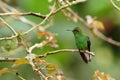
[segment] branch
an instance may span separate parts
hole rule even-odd
[[[78,3],[86,1],[87,0],[77,0],[75,1],[69,2],[69,4],[66,4],[62,6],[53,12],[52,15],[53,15],[57,13],[66,8],[72,5],[78,4]]]
[[[49,55],[57,54],[63,52],[79,52],[79,50],[71,49],[63,49],[59,50],[48,52],[43,55],[35,56],[41,58],[45,57]],[[0,57],[0,62],[16,62],[14,61],[21,59],[19,58],[4,58]],[[85,50],[80,50],[80,52],[83,52],[89,54],[93,56],[96,55],[92,52],[84,51]]]
[[[12,39],[18,36],[19,35],[13,35],[15,36],[7,37],[0,38],[0,40],[5,40]]]
[[[9,10],[14,11],[18,11],[16,12],[18,13],[13,12],[7,13],[0,13],[0,16],[11,16],[9,15],[16,16],[26,16],[30,15],[42,18],[43,19],[45,19],[46,15],[43,15],[39,13],[30,12],[22,13],[18,12],[19,11],[5,4],[3,5],[9,9]],[[78,0],[74,1],[68,3],[70,4],[67,4],[61,7],[52,13],[52,15],[53,15],[61,11],[61,10],[66,8],[72,5],[74,5],[78,3],[86,1],[87,0]],[[2,2],[1,2],[2,4],[4,3]]]
[[[36,69],[34,66],[33,69],[36,73],[36,74],[45,80],[46,80],[46,76],[40,71],[38,70],[40,69]]]
[[[79,50],[69,49],[60,49],[62,50],[51,51],[53,52],[48,52],[43,55],[40,55],[37,57],[42,58],[48,56],[48,55],[57,54],[61,52],[79,52]],[[83,52],[89,54],[93,56],[96,55],[92,52],[84,51],[85,50],[80,50],[80,52]]]
[[[61,11],[61,10],[66,8],[72,5],[77,4],[77,3],[87,1],[85,0],[75,0],[77,1],[73,1],[68,4],[65,5],[54,11],[54,9],[51,10],[51,11],[45,18],[41,23],[33,27],[24,33],[26,34],[38,27],[45,23],[46,20],[51,16]],[[55,7],[55,3],[54,5],[53,9]]]
[[[31,51],[35,48],[41,48],[53,40],[53,36],[49,37],[48,39],[46,39],[39,43],[35,43],[33,46],[29,47],[28,52],[31,53],[33,52]]]
[[[16,62],[14,61],[21,59],[19,58],[6,58],[0,57],[0,62]]]
[[[14,61],[21,59],[19,58],[0,58],[0,62],[16,62]],[[34,71],[40,76],[45,79],[46,77],[46,75],[45,77],[43,73],[38,70],[40,69],[36,69],[34,65],[31,65]],[[23,80],[26,80],[24,79],[19,75],[17,73],[17,76]]]
[[[89,25],[80,17],[78,17],[78,20],[91,30],[91,31],[94,35],[95,36],[96,36],[101,39],[111,44],[118,46],[120,46],[120,42],[113,40],[107,37],[102,33],[95,28],[91,28],[91,25]]]
[[[49,42],[46,41],[42,41],[41,43],[37,43],[30,47],[29,46],[28,52],[31,53],[34,48],[41,48]]]
[[[107,37],[96,29],[94,29],[94,34],[98,37],[106,41],[107,42],[117,46],[120,46],[120,42],[119,42]]]
[[[106,36],[97,30],[97,32],[96,33],[98,33],[98,34],[95,34],[93,31],[95,29],[91,28],[91,25],[88,25],[87,22],[84,19],[77,15],[76,15],[76,17],[80,23],[81,22],[83,25],[85,25],[87,28],[90,29],[90,30],[95,36],[97,36],[98,38],[101,38],[102,40],[105,40],[107,42],[117,46],[120,46],[120,42],[108,38]],[[56,13],[62,10],[62,9],[65,9],[70,12],[70,13],[74,15],[75,13],[71,8],[69,8],[69,4],[64,5],[62,4],[63,6],[61,7],[53,13]],[[116,7],[117,9],[120,9],[119,7]],[[70,3],[70,4],[73,4],[73,3]],[[75,3],[77,3],[76,1]],[[111,0],[112,1],[112,0]],[[115,4],[114,4],[115,5]],[[114,6],[115,7],[115,6]],[[95,30],[96,30],[96,29]]]
[[[22,80],[27,80],[21,76],[18,72],[16,72],[16,76]]]
[[[8,15],[14,15],[12,16],[19,15],[23,16],[28,15],[32,15],[40,17],[44,19],[41,23],[35,26],[33,25],[35,25],[35,24],[23,17],[19,17],[20,20],[33,26],[34,26],[34,27],[33,27],[27,31],[26,30],[25,34],[31,31],[37,27],[42,25],[49,17],[61,11],[61,10],[66,8],[72,5],[77,4],[77,3],[87,1],[85,0],[78,0],[74,1],[68,3],[70,4],[67,4],[61,7],[55,11],[52,11],[52,13],[48,15],[42,15],[38,13],[34,13],[30,12],[26,13],[21,13],[17,10],[12,7],[11,7],[7,5],[1,1],[0,2],[1,6],[0,7],[6,12],[6,11],[9,12],[8,11],[12,13],[5,13],[3,14],[2,12],[0,15],[5,15],[3,16]],[[2,7],[3,6],[5,7]]]
[[[107,37],[102,33],[95,28],[93,27],[90,26],[92,25],[88,25],[86,21],[82,18],[80,16],[76,15],[76,17],[78,20],[80,22],[90,30],[94,35],[103,40],[111,44],[118,46],[120,46],[120,42],[110,39]],[[76,13],[70,8],[66,8],[66,10],[70,12],[70,13],[74,15]],[[94,32],[95,30],[95,34]]]
[[[20,11],[8,5],[2,1],[0,0],[0,7],[4,12],[9,13],[16,13],[17,14],[18,13],[19,15]],[[15,15],[11,16],[15,19],[17,19],[31,26],[35,26],[35,23],[34,23],[22,16],[13,16]]]
[[[47,21],[45,20],[49,20],[48,19],[51,15],[52,14],[54,9],[51,10],[51,11],[45,18],[42,22],[35,26],[31,28],[23,34],[26,34],[33,30],[42,25]],[[54,5],[55,7],[55,4]]]
[[[112,2],[113,7],[115,7],[119,12],[120,10],[120,8],[112,1],[114,0],[110,0],[111,4]]]
[[[0,19],[6,26],[7,24],[7,27],[15,34],[13,35],[17,35],[17,33],[6,21],[0,17]]]
[[[43,15],[39,13],[30,12],[22,13],[15,13],[12,12],[8,13],[0,13],[0,16],[30,16],[28,15],[39,17],[43,19],[47,16],[45,15]]]

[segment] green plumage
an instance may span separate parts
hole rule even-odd
[[[89,47],[87,45],[88,37],[84,35],[80,34],[75,34],[76,46],[79,47],[77,48],[81,50],[85,50]]]
[[[76,45],[79,50],[82,50],[87,51],[85,50],[90,51],[90,44],[91,46],[90,42],[89,37],[83,34],[80,28],[79,27],[75,27],[73,31],[75,37]],[[84,52],[85,53],[81,52],[80,53],[80,54],[83,60],[87,63],[90,61],[91,61],[91,55],[88,54]]]

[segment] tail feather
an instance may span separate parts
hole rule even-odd
[[[87,63],[91,61],[91,55],[84,52],[81,52],[79,51],[80,54],[85,63]]]

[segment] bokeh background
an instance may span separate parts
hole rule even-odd
[[[67,53],[67,52],[54,55],[51,55],[44,59],[51,63],[57,64],[59,67],[59,69],[63,71],[65,76],[67,80],[93,80],[94,71],[99,70],[106,73],[110,75],[117,80],[119,80],[120,78],[120,47],[110,44],[100,39],[95,37],[88,29],[79,22],[76,23],[66,17],[60,12],[55,15],[54,24],[48,29],[47,29],[49,32],[56,33],[57,43],[60,46],[57,48],[52,48],[48,46],[46,46],[41,49],[34,49],[36,50],[32,51],[38,55],[48,51],[51,51],[61,49],[68,49],[68,48],[72,49],[76,49],[75,40],[74,41],[74,36],[71,32],[65,31],[68,29],[72,29],[77,26],[80,26],[85,34],[89,36],[92,44],[91,49],[95,54],[95,56],[89,64],[85,64],[82,60],[79,54],[80,53]],[[107,36],[117,41],[120,41],[120,11],[119,11],[113,7],[109,0],[87,0],[89,1],[72,6],[71,8],[78,13],[78,15],[85,19],[86,16],[89,15],[95,17],[99,20],[103,22],[105,26],[105,30],[101,32],[103,33]],[[15,4],[10,1],[8,4],[22,11],[23,12],[37,12],[43,14],[47,14],[50,10],[47,8],[53,4],[53,2],[49,3],[48,0],[16,0],[18,4]],[[17,69],[26,80],[33,80],[33,76],[36,80],[38,80],[38,76],[36,76],[29,65],[22,65]],[[16,31],[23,30],[28,30],[29,26],[19,21],[13,20],[12,20],[9,15],[6,19],[16,30]],[[0,76],[0,80],[21,80],[13,74],[7,73],[3,74],[5,75]],[[21,57],[25,56],[24,51],[20,52],[18,49],[17,54],[13,55],[9,55],[9,53],[10,52],[0,52],[0,57],[8,55],[11,57]],[[0,37],[7,36],[11,35],[8,29],[4,27],[0,27]],[[36,33],[32,32],[29,34],[31,37],[31,44],[33,44],[37,42],[40,42],[40,39],[38,38]],[[7,62],[4,62],[0,63],[0,69],[4,68],[5,67],[11,68],[11,63]],[[27,18],[36,23],[36,24],[40,22],[42,19],[30,16],[25,17]],[[117,5],[120,6],[120,2],[116,2]]]

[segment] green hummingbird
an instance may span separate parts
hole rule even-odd
[[[82,59],[87,63],[91,61],[91,57],[93,57],[89,54],[88,54],[85,52],[84,51],[89,51],[90,53],[90,49],[91,43],[88,36],[84,35],[81,29],[79,28],[81,27],[75,27],[72,31],[75,37],[76,45],[79,50],[80,56],[81,54]],[[80,50],[84,50],[83,51],[82,53]]]

